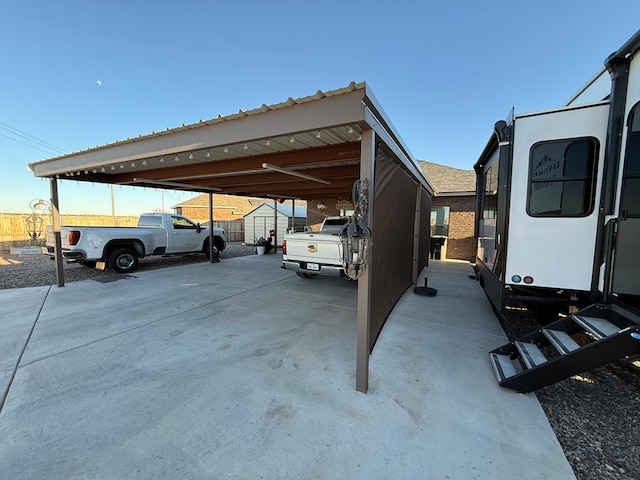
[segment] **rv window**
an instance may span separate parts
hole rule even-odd
[[[498,183],[499,161],[496,160],[487,171],[484,176],[485,190],[484,192],[482,209],[483,215],[483,219],[491,219],[496,218],[497,205],[498,199]]]
[[[529,194],[527,208],[528,214],[532,216],[586,216],[592,213],[594,208],[595,178],[594,173],[597,163],[598,141],[592,137],[566,140],[544,142],[536,144],[531,148],[529,172]]]

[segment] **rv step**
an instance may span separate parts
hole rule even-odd
[[[580,345],[573,340],[566,332],[557,330],[547,329],[542,329],[542,331],[545,336],[556,349],[559,353],[563,354],[567,354],[571,352],[580,348]]]
[[[500,382],[517,374],[518,373],[512,361],[509,356],[495,353],[490,353],[491,361],[494,371],[499,382]]]
[[[628,356],[640,354],[640,316],[616,306],[594,304],[572,315],[561,318],[547,325],[522,336],[515,341],[501,346],[490,352],[491,360],[500,386],[524,393],[531,392],[570,377]],[[583,338],[584,334],[590,337],[584,344],[576,336]],[[552,353],[549,348],[555,348],[559,355]]]
[[[606,320],[601,318],[574,315],[573,317],[576,322],[586,330],[591,333],[599,339],[618,333],[620,329]]]
[[[516,341],[515,345],[520,355],[526,366],[530,369],[534,368],[539,365],[543,364],[547,362],[546,358],[535,344]]]

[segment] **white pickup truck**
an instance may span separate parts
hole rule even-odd
[[[344,276],[344,269],[340,251],[340,240],[338,236],[345,225],[348,221],[348,217],[327,217],[323,222],[319,232],[306,232],[285,234],[282,246],[282,268],[295,271],[298,276],[306,278],[316,275]]]
[[[62,226],[61,231],[62,255],[68,262],[78,262],[90,267],[107,268],[118,273],[128,273],[134,271],[140,258],[151,255],[163,255],[193,253],[203,253],[209,256],[209,229],[181,215],[161,213],[149,213],[140,215],[137,227]],[[222,228],[214,227],[214,256],[226,248],[225,232]],[[51,226],[46,226],[46,246],[49,255],[54,255],[55,237]]]

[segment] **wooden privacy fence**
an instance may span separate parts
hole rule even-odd
[[[244,242],[244,219],[238,219],[236,220],[214,220],[214,226],[223,228],[225,231],[225,235],[228,242]]]
[[[12,248],[35,246],[41,247],[45,246],[45,238],[44,227],[52,224],[50,215],[40,214],[41,224],[37,224],[28,230],[27,220],[33,214],[25,213],[0,213],[0,251],[7,252]],[[137,226],[138,216],[83,215],[61,215],[61,225],[72,226]],[[244,238],[244,220],[214,220],[214,225],[223,228],[228,242],[242,242]],[[37,238],[32,238],[31,233]]]

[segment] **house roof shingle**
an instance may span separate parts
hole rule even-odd
[[[458,195],[464,194],[475,195],[476,181],[476,175],[474,170],[464,170],[420,160],[417,162],[422,169],[427,179],[434,189],[434,193],[437,197],[449,194]]]

